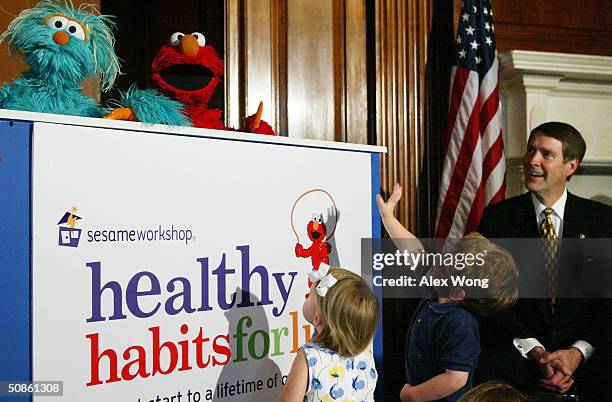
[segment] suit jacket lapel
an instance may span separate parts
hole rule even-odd
[[[577,197],[572,194],[568,192],[567,197],[564,213],[563,222],[563,238],[576,238],[579,236],[580,218],[580,208],[577,207]]]
[[[531,193],[527,191],[519,200],[519,204],[517,208],[515,221],[516,225],[514,231],[520,234],[518,237],[538,238],[540,236],[535,211],[531,197]]]

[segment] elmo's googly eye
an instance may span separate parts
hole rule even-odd
[[[199,46],[202,47],[206,45],[206,41],[205,37],[202,33],[198,32],[193,32],[191,35],[196,38],[197,41]]]
[[[182,32],[175,32],[170,36],[169,43],[172,46],[177,46],[182,38],[185,36]]]
[[[68,21],[65,30],[71,34],[73,36],[81,40],[85,40],[86,38],[85,32],[82,26],[76,22],[74,21]]]
[[[51,28],[57,30],[63,30],[68,25],[69,21],[66,17],[56,15],[51,17],[47,20],[46,25]]]
[[[313,214],[312,221],[314,222],[321,223],[322,220],[320,216],[315,214],[314,216]]]

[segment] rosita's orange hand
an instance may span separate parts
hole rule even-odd
[[[106,119],[120,120],[131,121],[138,121],[132,109],[130,108],[117,108],[104,117]]]

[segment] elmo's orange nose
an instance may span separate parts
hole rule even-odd
[[[313,222],[313,228],[314,230],[318,230],[319,225],[318,222]]]
[[[70,41],[70,37],[66,32],[62,31],[56,31],[53,36],[53,40],[58,44],[62,46],[67,45]]]
[[[180,41],[179,45],[179,49],[181,53],[187,56],[195,56],[199,50],[199,46],[197,40],[194,36],[190,35],[185,35]]]

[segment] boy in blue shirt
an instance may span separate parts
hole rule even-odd
[[[401,400],[405,402],[428,401],[456,401],[470,389],[480,350],[478,324],[474,314],[485,315],[511,307],[517,299],[517,288],[518,270],[510,253],[477,233],[473,233],[463,238],[452,248],[451,253],[456,256],[463,255],[479,256],[469,264],[453,267],[435,266],[426,274],[444,284],[434,287],[428,296],[422,299],[412,318],[406,342],[406,382],[400,394]],[[415,249],[411,252],[421,252],[422,246],[416,237],[402,226],[394,215],[394,210],[401,196],[401,186],[396,184],[393,192],[386,204],[381,196],[377,196],[377,202],[384,226],[392,239],[415,239],[410,243]],[[449,278],[453,275],[459,275],[472,280],[482,286],[468,287],[452,286]]]

